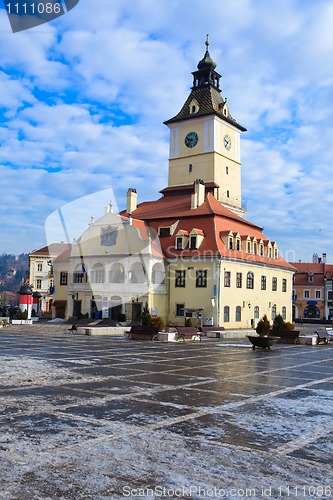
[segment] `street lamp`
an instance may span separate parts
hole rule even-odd
[[[324,287],[325,299],[325,303],[327,298],[327,304],[328,320],[331,319],[332,325],[332,330],[333,328],[333,274],[331,271],[329,279],[327,271],[324,276],[324,281],[325,285]],[[331,284],[330,289],[328,286],[328,282],[332,283]]]

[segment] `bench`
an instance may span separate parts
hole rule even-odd
[[[204,336],[216,338],[220,338],[220,332],[224,331],[225,329],[226,328],[222,327],[204,326],[202,328],[202,333]],[[209,333],[212,332],[214,333]]]
[[[315,333],[317,336],[317,345],[321,343],[326,344],[328,344],[330,339],[330,335],[324,332],[322,332],[320,333],[316,331]]]
[[[159,331],[157,327],[150,326],[136,325],[135,326],[131,326],[130,330],[126,332],[129,338],[136,340],[153,340],[158,337],[158,333]]]
[[[178,340],[183,340],[184,342],[186,338],[188,338],[192,340],[201,340],[202,333],[197,331],[198,330],[194,327],[176,327],[176,328],[178,335]]]

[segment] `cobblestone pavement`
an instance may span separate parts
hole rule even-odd
[[[333,498],[332,484],[333,344],[316,346],[276,345],[270,350],[252,350],[248,340],[226,341],[208,339],[198,342],[161,343],[157,342],[139,342],[118,338],[70,335],[67,331],[68,325],[10,326],[0,331],[0,419],[1,499],[110,499],[127,498]]]

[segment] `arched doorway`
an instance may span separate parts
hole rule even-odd
[[[120,321],[120,317],[122,314],[122,301],[121,297],[117,296],[112,296],[111,299],[110,315],[110,319],[116,321]]]
[[[314,305],[308,305],[304,310],[304,318],[315,319],[319,319],[320,317],[320,311],[318,307]]]

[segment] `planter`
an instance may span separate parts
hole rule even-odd
[[[259,347],[264,349],[266,348],[270,349],[270,347],[276,343],[280,338],[281,337],[273,336],[255,336],[247,335],[247,337],[252,344],[253,345],[252,349],[255,349],[255,347]]]
[[[272,332],[274,337],[275,334],[281,338],[278,342],[279,343],[295,344],[296,339],[298,339],[300,332],[299,330],[281,330],[283,331]]]

